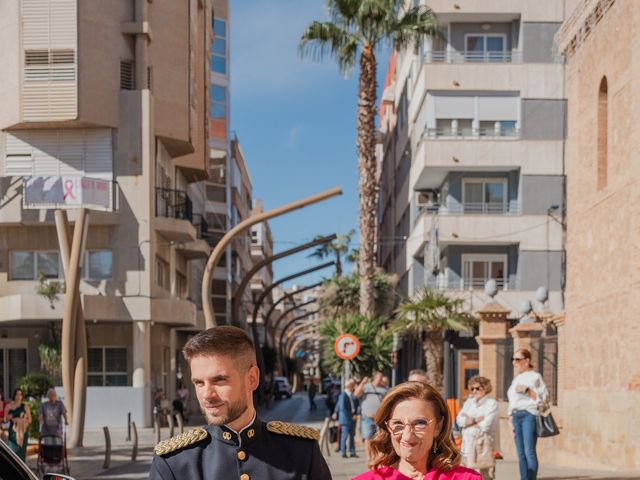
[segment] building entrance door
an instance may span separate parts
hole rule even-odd
[[[458,373],[458,380],[459,382],[458,389],[460,401],[462,405],[469,395],[468,384],[469,379],[479,374],[479,352],[476,350],[459,350]]]
[[[28,372],[28,367],[27,363],[28,359],[27,355],[28,339],[0,339],[0,391],[3,392],[5,399],[10,399],[13,392],[17,387],[18,380]]]

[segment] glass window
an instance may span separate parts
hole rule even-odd
[[[105,350],[105,371],[110,372],[122,372],[126,373],[127,369],[127,353],[126,348],[111,348],[107,347]]]
[[[218,18],[214,18],[213,25],[214,31],[214,35],[217,37],[226,37],[226,22],[223,20]]]
[[[34,257],[33,252],[19,252],[13,251],[10,259],[11,267],[11,280],[33,280],[35,267],[34,262]]]
[[[507,210],[507,181],[502,179],[489,180],[475,179],[465,179],[463,185],[463,200],[465,213],[505,213]]]
[[[484,37],[479,35],[468,35],[466,41],[466,52],[484,52]]]
[[[124,347],[92,347],[88,349],[88,386],[127,386],[129,383],[129,379],[127,367],[127,349]]]
[[[111,251],[107,250],[101,251],[92,251],[87,253],[87,267],[85,275],[87,279],[97,280],[106,279],[112,279],[112,268],[113,256]]]
[[[214,102],[212,102],[211,105],[211,111],[210,113],[212,118],[217,119],[226,117],[226,104]]]
[[[211,90],[211,96],[213,101],[220,102],[226,102],[226,88],[222,86],[216,85],[212,85]]]
[[[226,74],[226,61],[224,57],[221,57],[213,55],[211,60],[212,66],[212,70],[217,73],[224,74]]]
[[[38,279],[41,271],[45,278],[59,278],[59,255],[55,252],[36,252],[36,260],[38,275]]]
[[[103,357],[101,348],[88,348],[88,372],[103,372]]]
[[[490,279],[495,279],[499,288],[504,288],[506,285],[506,255],[463,255],[463,271],[465,287],[479,288],[483,288],[486,282]]]
[[[212,51],[214,54],[222,56],[226,56],[226,40],[221,38],[215,38],[212,45]]]

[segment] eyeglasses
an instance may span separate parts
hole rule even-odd
[[[480,391],[485,390],[481,387],[479,386],[475,386],[470,388],[470,391]]]
[[[402,435],[406,427],[413,431],[416,436],[421,436],[425,433],[429,425],[436,419],[434,418],[429,420],[425,419],[419,419],[409,423],[405,423],[398,419],[391,419],[385,422],[388,429],[392,435],[397,436]]]
[[[518,361],[527,360],[524,358],[512,357],[512,359],[510,360],[514,361]]]

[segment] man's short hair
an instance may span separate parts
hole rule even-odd
[[[200,332],[188,340],[182,351],[185,359],[190,363],[193,358],[197,356],[214,356],[218,355],[231,357],[238,360],[238,370],[245,371],[252,366],[257,364],[254,344],[245,331],[237,327],[231,326],[216,326]]]
[[[423,376],[425,377],[427,376],[427,372],[425,370],[421,369],[413,369],[410,371],[408,376],[417,375]]]

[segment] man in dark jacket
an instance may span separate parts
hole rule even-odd
[[[355,431],[357,415],[359,414],[359,400],[353,394],[355,386],[355,382],[352,378],[345,382],[345,388],[338,398],[335,412],[333,418],[338,420],[341,428],[340,449],[342,453],[342,457],[347,458],[347,439],[349,442],[349,451],[351,457],[357,457],[355,447]]]

